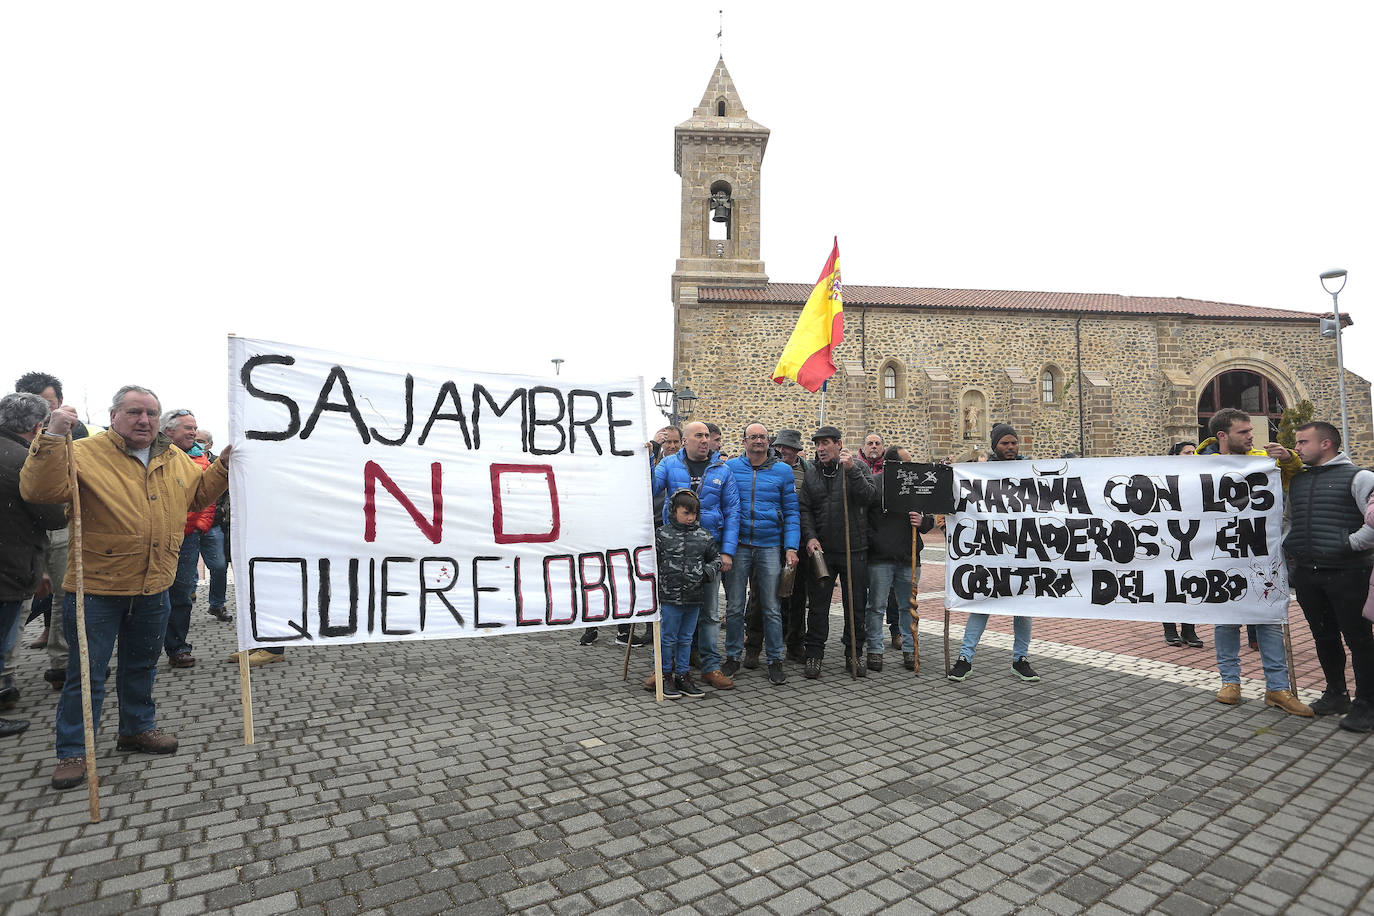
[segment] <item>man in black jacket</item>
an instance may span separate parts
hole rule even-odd
[[[880,500],[869,511],[870,536],[867,562],[869,575],[867,609],[868,669],[881,672],[883,665],[883,625],[891,594],[899,607],[898,622],[904,666],[909,672],[917,670],[917,634],[913,632],[909,603],[919,578],[919,553],[923,545],[920,534],[933,530],[936,515],[901,511],[890,511],[882,505],[884,470],[875,474],[875,490]],[[898,462],[909,462],[912,458],[907,451],[894,446],[886,449],[881,467],[890,467]]]
[[[67,521],[63,506],[30,504],[21,498],[19,488],[20,472],[27,457],[29,445],[38,433],[49,412],[49,403],[37,394],[13,393],[0,398],[0,543],[4,548],[0,553],[0,642],[5,642],[12,632],[17,636],[21,612],[27,599],[33,596],[42,582],[49,529],[65,527]],[[18,734],[28,727],[27,721],[0,719],[0,736]],[[19,698],[17,689],[7,677],[0,689],[0,702],[10,705]]]
[[[1295,450],[1307,469],[1291,479],[1289,494],[1291,524],[1284,541],[1284,552],[1290,565],[1295,593],[1313,634],[1315,647],[1326,681],[1325,693],[1310,708],[1318,716],[1346,713],[1339,727],[1359,733],[1374,731],[1374,634],[1370,620],[1363,617],[1374,559],[1374,527],[1366,522],[1366,511],[1374,485],[1374,472],[1353,465],[1341,448],[1341,433],[1330,424],[1318,421],[1297,428]],[[1350,653],[1356,688],[1353,705],[1347,689],[1342,635]]]
[[[964,638],[960,650],[960,654],[947,676],[950,681],[963,681],[970,672],[974,652],[988,622],[988,614],[970,613],[966,622]],[[1039,677],[1030,664],[1027,657],[1032,630],[1031,617],[1016,614],[1013,619],[1013,672],[1024,681],[1038,681]],[[999,423],[993,427],[991,434],[992,451],[988,461],[1004,461],[1027,460],[1019,451],[1019,437],[1016,430],[1009,424]]]
[[[804,548],[810,557],[822,556],[830,574],[840,582],[844,615],[843,641],[851,670],[858,676],[867,676],[864,654],[867,577],[866,553],[868,540],[867,509],[875,500],[876,492],[870,472],[843,446],[841,430],[826,424],[812,435],[818,458],[806,471],[799,499]],[[828,638],[830,600],[835,579],[816,580],[813,576],[808,582],[811,592],[807,622],[805,678],[819,678],[825,643]],[[852,615],[854,632],[849,628]]]

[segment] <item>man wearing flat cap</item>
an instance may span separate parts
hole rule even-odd
[[[876,490],[870,470],[843,446],[841,430],[825,424],[812,435],[818,459],[806,470],[799,493],[803,546],[809,557],[822,556],[830,573],[840,581],[844,614],[843,644],[856,676],[867,676],[864,654],[867,577],[866,557],[868,540],[867,509],[876,499]],[[828,633],[830,596],[833,590],[833,579],[818,580],[813,576],[807,581],[812,592],[807,620],[805,678],[819,678]]]

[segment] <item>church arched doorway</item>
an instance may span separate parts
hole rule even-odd
[[[1282,392],[1278,385],[1262,374],[1249,370],[1237,369],[1220,373],[1202,386],[1198,404],[1199,442],[1210,436],[1208,424],[1212,416],[1222,408],[1239,408],[1250,415],[1256,427],[1257,441],[1264,430],[1260,425],[1262,419],[1268,423],[1268,441],[1277,439],[1280,420],[1286,405]]]

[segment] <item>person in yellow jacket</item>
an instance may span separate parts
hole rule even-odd
[[[118,751],[175,753],[178,740],[158,729],[152,691],[169,610],[167,591],[174,581],[187,512],[212,505],[227,486],[227,462],[233,447],[226,446],[215,463],[204,470],[159,431],[159,398],[147,388],[124,386],[113,398],[108,431],[74,442],[69,453],[65,437],[78,421],[75,410],[65,405],[53,411],[46,430],[33,441],[19,481],[23,498],[33,503],[70,504],[69,454],[75,462],[80,496],[82,547],[79,559],[72,550],[65,575],[62,625],[69,645],[76,646],[76,563],[83,563],[84,599],[93,716],[98,726],[110,658],[118,641],[116,689],[119,704]],[[58,763],[51,781],[55,789],[71,788],[85,780],[85,764],[78,653],[72,652],[55,722]]]
[[[1252,420],[1248,414],[1236,408],[1222,408],[1208,421],[1212,437],[1201,443],[1196,454],[1268,456],[1274,459],[1280,469],[1282,486],[1286,492],[1291,479],[1303,469],[1302,459],[1280,444],[1271,442],[1263,449],[1254,448]],[[1282,624],[1256,624],[1255,629],[1266,685],[1265,704],[1298,716],[1313,717],[1312,709],[1291,692]],[[1233,705],[1240,703],[1240,624],[1223,625],[1213,626],[1218,669],[1222,679],[1222,686],[1217,696],[1218,703]]]

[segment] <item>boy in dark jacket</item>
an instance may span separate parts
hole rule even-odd
[[[705,694],[692,680],[689,672],[690,654],[701,604],[708,588],[715,588],[716,577],[721,567],[721,555],[714,539],[696,523],[701,504],[691,489],[683,488],[674,492],[668,501],[669,522],[657,530],[658,585],[661,616],[659,630],[662,643],[663,697],[673,699],[681,697],[700,698]],[[645,683],[646,689],[653,689],[655,680],[652,676]]]

